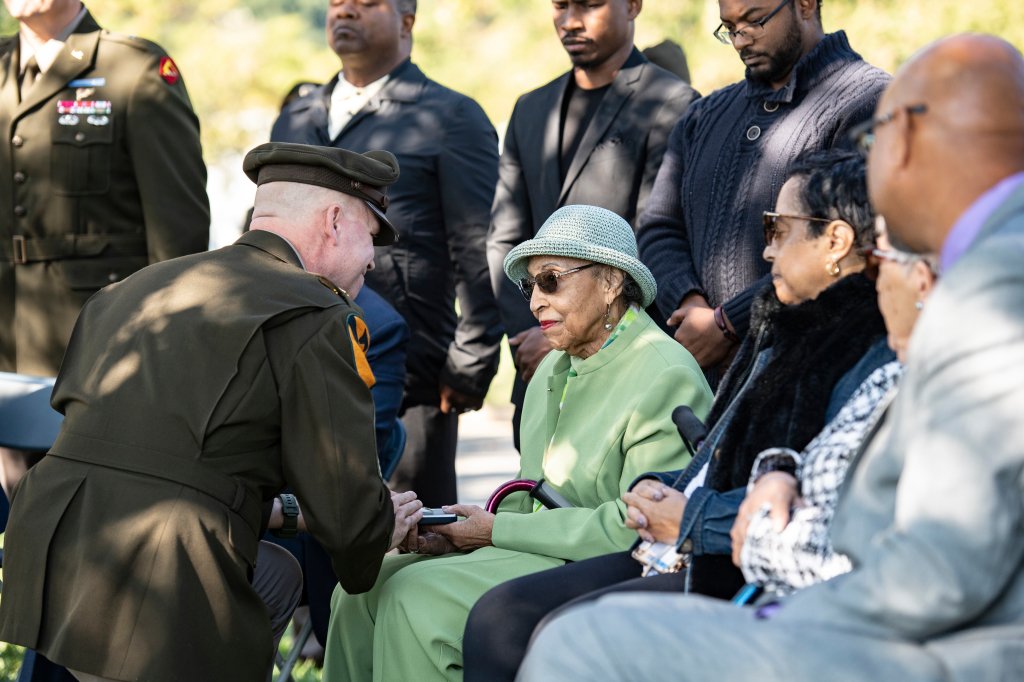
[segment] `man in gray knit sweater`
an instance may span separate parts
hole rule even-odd
[[[719,0],[721,23],[714,36],[735,49],[746,66],[745,78],[694,103],[675,127],[651,195],[637,224],[641,259],[652,269],[659,286],[657,305],[680,341],[714,380],[747,329],[750,304],[755,293],[769,282],[769,265],[761,258],[764,246],[761,211],[772,210],[790,164],[804,152],[848,144],[848,130],[869,117],[890,76],[867,63],[851,48],[843,31],[824,34],[818,0]]]

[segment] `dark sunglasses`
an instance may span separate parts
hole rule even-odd
[[[552,294],[557,291],[559,278],[593,267],[597,263],[590,263],[585,265],[559,272],[555,271],[542,271],[535,277],[529,277],[521,278],[518,283],[521,291],[528,301],[532,298],[533,291],[535,286],[539,287],[541,291],[547,294]]]
[[[765,244],[770,245],[774,240],[778,229],[777,224],[779,218],[809,221],[813,222],[832,223],[833,219],[820,218],[808,216],[785,214],[781,214],[776,212],[764,211],[762,217],[763,223]]]

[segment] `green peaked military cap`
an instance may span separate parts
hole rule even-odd
[[[270,182],[294,182],[314,185],[338,191],[362,199],[379,220],[380,229],[374,240],[374,245],[389,245],[398,240],[398,232],[385,215],[388,205],[387,187],[399,178],[399,165],[394,155],[387,151],[375,150],[362,154],[339,148],[293,143],[271,142],[257,146],[248,152],[243,161],[243,171],[257,186]]]

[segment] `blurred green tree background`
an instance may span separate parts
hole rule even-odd
[[[324,27],[325,0],[181,0],[171,3],[154,3],[141,0],[92,0],[87,4],[101,25],[112,30],[144,36],[161,44],[178,61],[202,123],[206,162],[216,164],[225,156],[232,157],[266,138],[281,98],[299,80],[325,81],[338,69],[338,60],[326,46]],[[433,78],[480,101],[499,131],[503,130],[517,95],[547,82],[569,66],[550,24],[550,4],[542,0],[420,0],[415,36],[414,59]],[[853,45],[868,60],[890,71],[929,40],[953,32],[971,30],[998,33],[1018,46],[1024,45],[1024,4],[1017,0],[824,0],[823,14],[826,30],[846,29]],[[718,23],[716,2],[709,0],[646,3],[637,23],[637,42],[640,48],[670,37],[685,46],[694,86],[705,94],[742,77],[742,66],[730,47],[719,44],[710,34]],[[0,10],[0,28],[7,34],[15,29],[10,17]]]

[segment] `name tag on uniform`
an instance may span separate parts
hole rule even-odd
[[[73,80],[68,83],[67,87],[74,88],[101,87],[105,85],[105,78],[100,77],[98,78],[86,78]]]
[[[81,116],[86,116],[87,123],[96,126],[104,126],[109,124],[112,111],[111,101],[103,100],[60,100],[57,104],[59,125],[73,126],[78,124]]]

